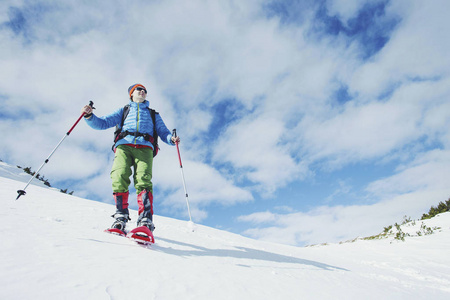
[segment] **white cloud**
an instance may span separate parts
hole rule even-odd
[[[305,117],[296,130],[300,133],[303,152],[313,161],[324,159],[328,162],[339,167],[344,164],[367,160],[392,154],[394,152],[404,153],[406,146],[415,143],[425,138],[431,141],[436,140],[445,144],[445,127],[448,126],[450,112],[447,108],[450,96],[448,88],[448,79],[438,81],[412,82],[401,86],[386,100],[380,101],[360,102],[356,100],[348,103],[342,107],[342,111],[336,114],[330,113],[329,117],[322,121],[321,119]]]
[[[254,200],[252,194],[247,190],[236,185],[232,179],[227,179],[223,175],[213,168],[203,163],[192,161],[183,157],[183,171],[190,205],[193,217],[195,221],[200,221],[209,216],[205,208],[213,203],[225,206],[235,205],[239,203],[249,202]],[[163,194],[162,205],[167,207],[172,207],[177,211],[182,212],[183,215],[187,215],[186,200],[183,183],[183,178],[178,168],[171,166],[177,158],[174,155],[171,162],[158,160],[156,163],[158,167],[154,171],[157,177],[154,182],[157,188]],[[179,173],[174,175],[174,170]],[[163,172],[162,168],[166,169]]]
[[[444,77],[448,77],[450,66],[450,59],[447,54],[450,47],[450,39],[441,31],[448,26],[448,20],[446,12],[450,8],[448,1],[431,2],[409,1],[392,4],[392,13],[399,15],[402,19],[399,26],[393,33],[390,40],[385,46],[370,62],[363,64],[353,74],[350,86],[352,93],[356,93],[365,98],[369,97],[376,98],[395,86],[416,78],[429,79]]]
[[[388,200],[369,205],[331,206],[322,206],[303,213],[277,214],[268,212],[256,213],[246,216],[241,216],[238,220],[244,222],[249,222],[252,227],[242,233],[254,238],[298,246],[302,246],[323,243],[335,243],[349,240],[359,237],[365,237],[381,233],[384,228],[397,222],[400,223],[405,215],[410,216],[414,219],[420,218],[422,214],[428,211],[429,207],[447,199],[450,189],[442,190],[418,191],[401,195]],[[433,199],[441,199],[437,201]]]
[[[229,128],[220,138],[214,150],[214,159],[219,162],[230,163],[236,168],[245,170],[244,174],[245,178],[259,185],[262,191],[271,193],[279,187],[302,176],[306,170],[290,156],[285,147],[279,139],[285,134],[283,124],[280,120],[274,119],[269,115],[267,116],[262,116],[255,120],[249,120],[245,119],[241,122]]]
[[[277,217],[274,213],[267,211],[265,212],[261,212],[253,213],[250,215],[242,216],[238,217],[238,221],[255,223],[257,224],[268,223],[276,221]]]
[[[449,151],[435,150],[419,156],[411,163],[402,167],[396,174],[373,182],[367,186],[368,198],[374,204],[322,206],[312,209],[306,212],[298,212],[283,214],[268,212],[255,213],[239,217],[239,221],[250,223],[254,227],[247,230],[243,233],[256,238],[296,245],[303,245],[327,242],[336,242],[348,240],[360,236],[369,236],[381,232],[384,227],[401,221],[404,215],[417,219],[431,207],[436,205],[440,201],[445,201],[450,196],[450,189],[448,185],[448,178],[450,178],[450,156]]]
[[[387,178],[380,179],[370,184],[367,188],[368,191],[375,195],[382,195],[382,197],[386,197],[386,195],[397,195],[414,191],[423,191],[444,190],[448,189],[448,180],[450,173],[450,151],[446,150],[434,150],[418,155],[416,159],[406,165],[399,167],[398,173]]]

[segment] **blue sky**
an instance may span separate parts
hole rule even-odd
[[[444,29],[450,26],[446,13],[449,9],[449,1],[343,1],[110,1],[106,6],[104,1],[16,1],[0,3],[0,61],[2,68],[0,84],[0,128],[3,132],[0,160],[37,169],[77,118],[82,106],[93,100],[98,115],[106,115],[127,103],[127,87],[138,82],[146,85],[151,106],[160,112],[169,129],[176,128],[182,139],[181,152],[194,222],[262,239],[300,246],[313,243],[334,242],[377,233],[407,215],[417,218],[430,207],[450,197],[450,132],[450,60],[448,56],[450,40]],[[81,122],[41,173],[54,185],[75,190],[76,195],[112,204],[109,174],[113,157],[111,149],[113,130],[95,131]],[[185,198],[175,149],[163,144],[154,165],[155,213],[187,220]]]

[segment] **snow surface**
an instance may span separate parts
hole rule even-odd
[[[0,299],[251,299],[450,299],[450,213],[445,213],[424,222],[426,226],[439,227],[430,235],[406,237],[404,243],[391,237],[378,240],[357,240],[353,242],[307,247],[295,247],[258,241],[223,231],[198,225],[194,228],[187,222],[155,215],[155,244],[149,247],[142,247],[125,238],[102,232],[112,223],[113,206],[64,194],[55,190],[32,184],[27,189],[27,194],[16,201],[17,192],[29,178],[20,174],[22,170],[0,163],[1,220],[0,235]],[[407,229],[412,233],[423,223],[419,220],[414,226],[410,224]],[[133,211],[129,229],[134,228],[137,212]]]

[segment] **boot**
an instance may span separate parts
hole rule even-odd
[[[117,213],[112,216],[113,217],[116,219],[112,225],[111,224],[111,228],[119,229],[120,230],[125,231],[126,224],[129,219],[128,215],[123,214],[119,213]]]
[[[144,226],[148,228],[152,233],[155,229],[155,226],[150,218],[144,217],[138,221],[137,227],[138,226]]]

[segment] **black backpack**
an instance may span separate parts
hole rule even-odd
[[[136,137],[143,136],[145,140],[151,142],[153,147],[153,158],[157,155],[159,149],[158,142],[158,135],[156,129],[156,120],[155,122],[157,112],[153,109],[147,107],[151,115],[152,120],[153,124],[153,137],[147,133],[133,132],[125,131],[121,131],[125,120],[129,112],[130,106],[128,103],[124,108],[121,122],[120,126],[116,124],[116,129],[114,133],[114,143],[112,147],[114,152],[114,147],[118,140],[123,138],[128,135],[132,135]]]

